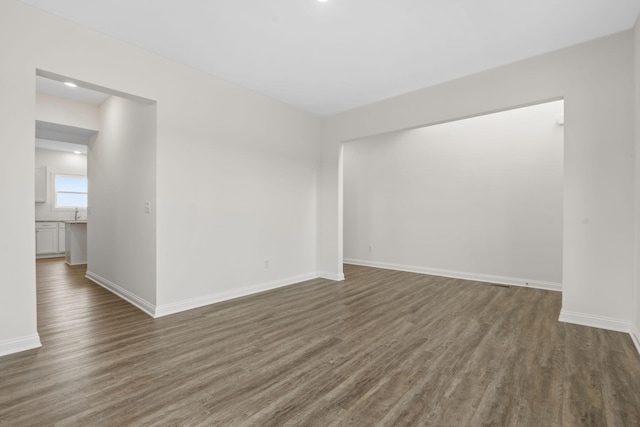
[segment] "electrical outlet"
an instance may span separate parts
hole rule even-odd
[[[371,243],[368,247],[369,252],[373,252],[373,246]]]
[[[264,268],[267,269],[269,268],[270,264],[270,262],[268,258],[265,258],[264,261]]]
[[[151,202],[149,201],[145,201],[144,204],[145,213],[151,213]]]

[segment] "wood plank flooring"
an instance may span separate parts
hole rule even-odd
[[[320,279],[155,320],[84,278],[84,267],[70,267],[58,259],[37,261],[39,326],[43,348],[0,358],[0,426],[492,426],[640,426],[640,358],[627,334],[558,323],[561,293],[523,288],[494,286],[474,282],[345,265],[346,282],[338,283]]]

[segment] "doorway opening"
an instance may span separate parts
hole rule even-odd
[[[561,290],[563,237],[564,100],[557,100],[430,126],[377,135],[343,143],[343,247],[345,263],[385,268],[495,283]]]
[[[57,258],[45,261],[47,268],[36,268],[36,273],[55,270],[60,277],[79,274],[144,310],[155,303],[156,290],[155,271],[156,214],[156,146],[157,110],[155,101],[42,70],[36,70],[36,166],[36,258]],[[38,276],[37,283],[47,282]]]

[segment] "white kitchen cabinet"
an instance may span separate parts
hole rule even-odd
[[[58,252],[61,253],[65,253],[65,246],[66,242],[65,233],[65,222],[61,222],[57,224],[59,224],[58,233]]]
[[[46,203],[47,199],[47,168],[43,166],[41,167],[35,167],[35,203]]]
[[[58,243],[58,235],[59,231],[58,226],[58,222],[38,222],[36,225],[36,255],[46,255],[55,254],[59,252]]]
[[[72,265],[87,264],[87,221],[67,221],[66,224],[65,234],[66,238],[66,247],[65,256],[67,264]]]

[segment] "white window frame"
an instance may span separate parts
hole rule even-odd
[[[58,199],[57,197],[58,193],[56,186],[57,182],[57,177],[76,178],[83,178],[87,181],[87,176],[83,175],[63,173],[58,173],[54,172],[53,175],[52,185],[53,195],[53,199],[52,208],[55,210],[74,210],[77,208],[74,206],[66,206],[58,207]],[[88,194],[88,189],[87,192],[74,192],[62,191],[59,193],[70,194]],[[82,210],[86,210],[88,207],[80,207],[80,206],[76,209]]]

